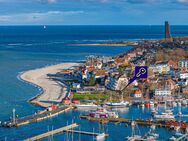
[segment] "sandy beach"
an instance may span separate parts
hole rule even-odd
[[[30,101],[32,103],[38,105],[42,107],[49,107],[51,104],[51,102],[61,102],[64,97],[66,96],[67,90],[66,86],[65,86],[57,81],[54,81],[48,78],[47,74],[55,74],[59,72],[63,69],[67,69],[73,66],[77,66],[80,64],[78,63],[62,63],[64,64],[60,64],[42,68],[27,71],[23,73],[20,77],[22,79],[30,83],[32,83],[42,88],[43,89],[43,93],[41,95],[37,96]]]

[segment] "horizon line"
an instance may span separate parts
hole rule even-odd
[[[91,24],[92,25],[88,24],[77,24],[79,25],[75,24],[9,24],[5,25],[3,24],[1,25],[0,23],[0,26],[164,26],[164,24],[139,24],[141,25],[137,24],[118,24],[120,25],[116,24],[111,24],[113,25],[109,24],[95,24],[97,25]],[[188,24],[170,24],[170,26],[188,26]]]

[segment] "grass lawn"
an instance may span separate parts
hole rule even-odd
[[[107,100],[108,99],[108,95],[102,94],[86,94],[74,93],[73,97],[74,99],[83,100]]]

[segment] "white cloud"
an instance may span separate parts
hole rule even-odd
[[[77,14],[81,14],[85,12],[83,11],[49,11],[45,12],[38,12],[26,13],[22,13],[6,15],[0,15],[0,22],[3,23],[14,23],[12,22],[19,23],[33,23],[37,22],[42,23],[47,21],[55,19],[54,21],[59,20],[59,21],[63,21],[65,16],[75,15]]]
[[[47,3],[52,4],[57,2],[57,0],[36,0],[42,3]]]
[[[6,22],[10,20],[12,18],[10,16],[6,16],[2,15],[1,17],[0,15],[0,22]]]
[[[177,0],[178,3],[184,4],[188,4],[188,0]]]

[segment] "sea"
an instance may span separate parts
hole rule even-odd
[[[86,56],[90,55],[107,56],[113,56],[129,50],[133,47],[129,46],[124,47],[122,46],[115,47],[111,46],[78,46],[75,44],[102,43],[109,41],[133,41],[147,39],[162,39],[164,36],[164,26],[46,26],[46,29],[42,26],[0,26],[0,121],[8,120],[12,115],[12,109],[16,108],[16,114],[20,117],[31,115],[40,110],[42,110],[42,108],[29,104],[28,100],[38,94],[41,90],[29,84],[20,81],[19,74],[28,70],[47,66],[65,62],[79,62],[85,60]],[[11,141],[20,141],[25,139],[42,133],[51,130],[76,122],[80,125],[77,129],[78,130],[94,132],[101,132],[105,131],[110,135],[105,141],[122,141],[126,140],[126,137],[131,135],[131,127],[124,124],[119,124],[109,123],[103,126],[96,122],[80,119],[79,116],[87,113],[87,111],[74,110],[57,116],[47,120],[14,128],[0,128],[0,140]],[[130,108],[120,109],[113,109],[120,114],[118,115],[121,117],[133,119],[141,118],[145,119],[151,117],[151,112],[148,108],[143,109],[135,107]],[[86,135],[61,133],[42,140],[47,141],[91,141],[95,140],[95,137]],[[171,26],[171,32],[172,36],[188,36],[188,26]],[[166,140],[173,135],[173,132],[163,128],[157,128],[156,131],[160,136],[159,140]],[[140,134],[144,135],[151,127],[139,126],[137,130]],[[182,107],[182,112],[188,113],[188,107]],[[177,113],[177,108],[175,108],[173,113]],[[179,120],[188,120],[187,118]]]

